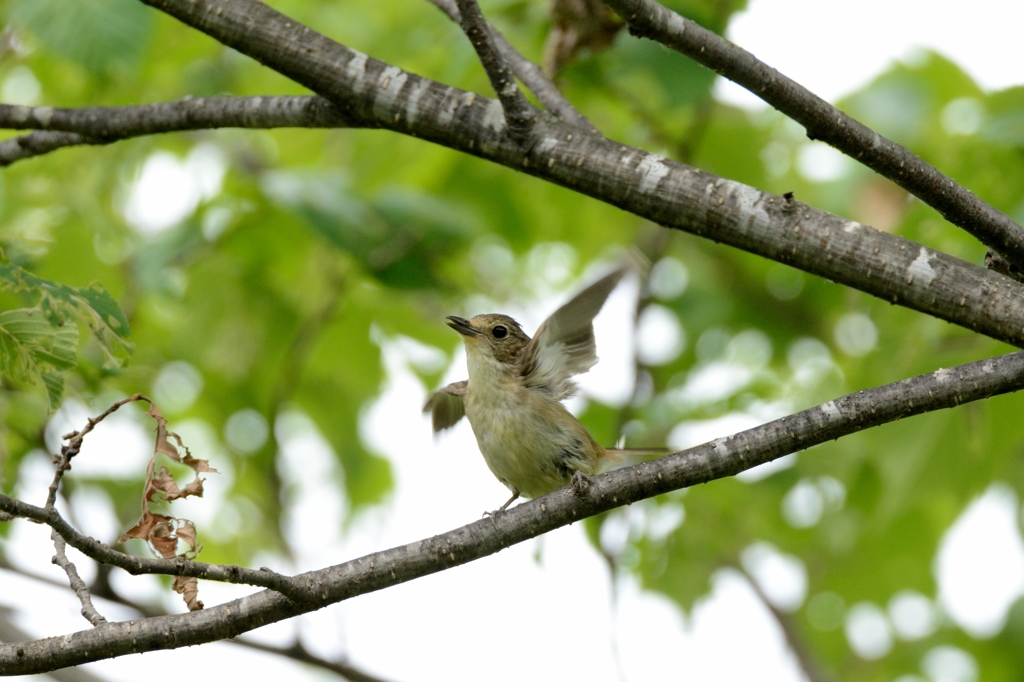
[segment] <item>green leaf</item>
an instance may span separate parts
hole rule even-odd
[[[46,49],[67,59],[81,64],[95,75],[104,75],[118,64],[134,65],[140,58],[149,41],[152,23],[152,11],[133,0],[75,0],[69,3],[62,0],[17,0],[9,6],[8,20],[31,31]]]
[[[16,292],[35,294],[41,297],[41,306],[50,320],[59,323],[66,317],[72,315],[84,318],[108,354],[112,355],[130,352],[132,346],[124,340],[130,335],[130,327],[126,316],[112,296],[99,283],[93,283],[88,287],[73,287],[39,277],[16,265],[9,263],[0,263],[0,290],[5,289]]]
[[[60,404],[63,398],[65,382],[63,373],[55,372],[46,372],[41,375],[42,380],[46,388],[50,412],[54,412]]]
[[[78,342],[78,325],[72,321],[59,324],[49,319],[39,307],[30,309],[18,309],[0,313],[0,374],[14,378],[32,378],[35,374],[41,377],[46,388],[51,412],[58,407],[63,394],[64,384],[63,373],[77,367],[76,349]]]
[[[38,302],[34,307],[13,309],[0,313],[0,375],[23,380],[34,380],[38,375],[46,388],[51,412],[59,406],[64,390],[64,373],[78,367],[77,351],[79,340],[78,320],[85,322],[92,331],[110,362],[120,364],[117,355],[125,356],[132,348],[124,339],[130,331],[127,318],[116,302],[103,287],[95,283],[85,288],[76,288],[39,277],[14,264],[0,262],[0,289],[26,295]]]

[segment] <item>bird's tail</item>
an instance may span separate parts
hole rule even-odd
[[[648,448],[643,449],[625,448],[610,448],[603,450],[606,456],[604,459],[606,469],[615,469],[620,468],[663,456],[673,451],[667,448]]]

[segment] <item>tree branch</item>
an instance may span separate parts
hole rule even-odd
[[[493,36],[476,0],[456,0],[461,17],[461,25],[475,50],[501,103],[510,132],[515,139],[523,141],[531,131],[536,115],[535,110],[519,89],[513,72],[497,47]]]
[[[499,102],[411,74],[330,40],[256,0],[213,0],[207,4],[178,0],[142,0],[330,99],[355,126],[383,128],[420,138],[483,158],[585,194],[667,227],[683,230],[775,260],[1013,344],[1024,345],[1024,288],[1012,279],[923,247],[911,241],[824,212],[592,134],[588,134],[539,110],[532,135],[538,142],[526,150],[507,132]]]
[[[0,141],[0,166],[7,166],[24,159],[47,154],[58,149],[74,146],[106,144],[115,140],[105,141],[91,140],[80,135],[72,133],[52,132],[34,132],[27,135]]]
[[[228,644],[260,651],[322,669],[331,672],[352,682],[386,682],[381,678],[374,676],[350,664],[340,661],[327,659],[317,656],[311,652],[298,640],[290,646],[272,645],[241,638],[225,640]],[[90,587],[95,596],[129,608],[147,617],[155,617],[167,615],[165,611],[159,610],[149,605],[129,599],[114,590],[106,576],[110,569],[108,565],[100,564],[96,579]],[[39,574],[28,572],[12,565],[0,555],[0,569],[12,572],[24,577],[50,586],[59,588],[63,586],[60,582]],[[4,607],[0,607],[0,642],[24,641],[29,635],[20,630],[16,636],[5,636],[11,634],[4,631]],[[49,672],[52,677],[56,671]]]
[[[66,542],[54,529],[51,533],[51,538],[55,546],[55,553],[52,562],[62,568],[68,576],[70,585],[81,603],[81,615],[94,626],[107,622],[105,618],[94,607],[89,589],[79,575],[75,566],[66,556]]]
[[[75,668],[64,670],[53,670],[48,673],[48,677],[57,682],[107,682],[109,681],[96,675],[83,668]],[[0,641],[8,642],[22,640],[29,635],[23,630],[15,625],[8,616],[12,611],[5,606],[0,606]],[[27,577],[35,577],[29,573]]]
[[[830,677],[824,674],[810,652],[808,646],[797,630],[789,614],[784,613],[770,601],[756,580],[742,568],[737,566],[735,569],[742,574],[762,604],[771,614],[782,632],[788,646],[804,675],[809,682],[829,682]]]
[[[288,659],[314,666],[320,669],[332,672],[352,682],[386,682],[382,679],[350,665],[342,662],[327,660],[312,654],[300,641],[289,647],[279,647],[245,639],[233,639],[232,643],[255,650],[282,656]]]
[[[1024,351],[948,369],[944,369],[873,389],[860,391],[778,420],[674,454],[590,478],[589,484],[576,491],[571,486],[447,533],[297,576],[293,579],[308,588],[309,599],[299,602],[268,590],[204,610],[122,623],[107,623],[88,631],[23,643],[0,645],[0,669],[9,674],[30,674],[138,652],[187,646],[236,636],[254,628],[473,561],[520,542],[605,511],[674,490],[730,476],[785,455],[880,424],[1024,388]]]
[[[965,230],[1018,266],[1024,266],[1024,230],[1011,219],[902,146],[880,135],[756,58],[752,54],[653,0],[604,0],[614,11],[627,21],[631,34],[649,38],[681,53],[745,88],[786,115],[804,126],[810,139],[823,141],[889,179],[937,210],[949,221]]]
[[[598,132],[594,125],[572,105],[544,73],[541,67],[526,58],[512,45],[494,25],[488,22],[487,25],[498,51],[508,63],[514,73],[526,86],[546,109],[562,120],[588,131]],[[461,26],[462,21],[458,6],[454,0],[429,0],[453,21]]]
[[[22,159],[47,153],[63,147],[79,145],[103,145],[128,138],[161,133],[228,127],[263,129],[282,127],[333,128],[359,127],[357,123],[349,119],[325,98],[314,96],[269,96],[265,97],[234,97],[188,98],[179,101],[135,106],[68,109],[0,104],[0,128],[38,131],[24,136],[0,142],[0,167]]]
[[[254,570],[241,567],[209,564],[179,557],[175,559],[162,559],[135,557],[116,550],[93,538],[81,534],[73,527],[53,508],[38,507],[10,497],[0,494],[0,511],[48,525],[70,545],[96,561],[118,567],[133,575],[152,574],[200,578],[222,582],[257,586],[273,590],[300,600],[306,599],[305,589],[295,579],[266,569]]]

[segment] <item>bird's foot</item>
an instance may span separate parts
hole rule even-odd
[[[516,490],[511,497],[500,507],[496,510],[490,512],[486,511],[481,515],[484,517],[492,517],[492,519],[498,514],[505,511],[514,501],[520,497],[520,493]]]
[[[577,496],[582,496],[585,492],[593,483],[591,477],[577,470],[573,473],[570,484],[573,491]]]

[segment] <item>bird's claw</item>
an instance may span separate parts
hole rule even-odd
[[[577,470],[573,474],[570,485],[575,495],[582,496],[585,492],[593,483],[592,478]]]

